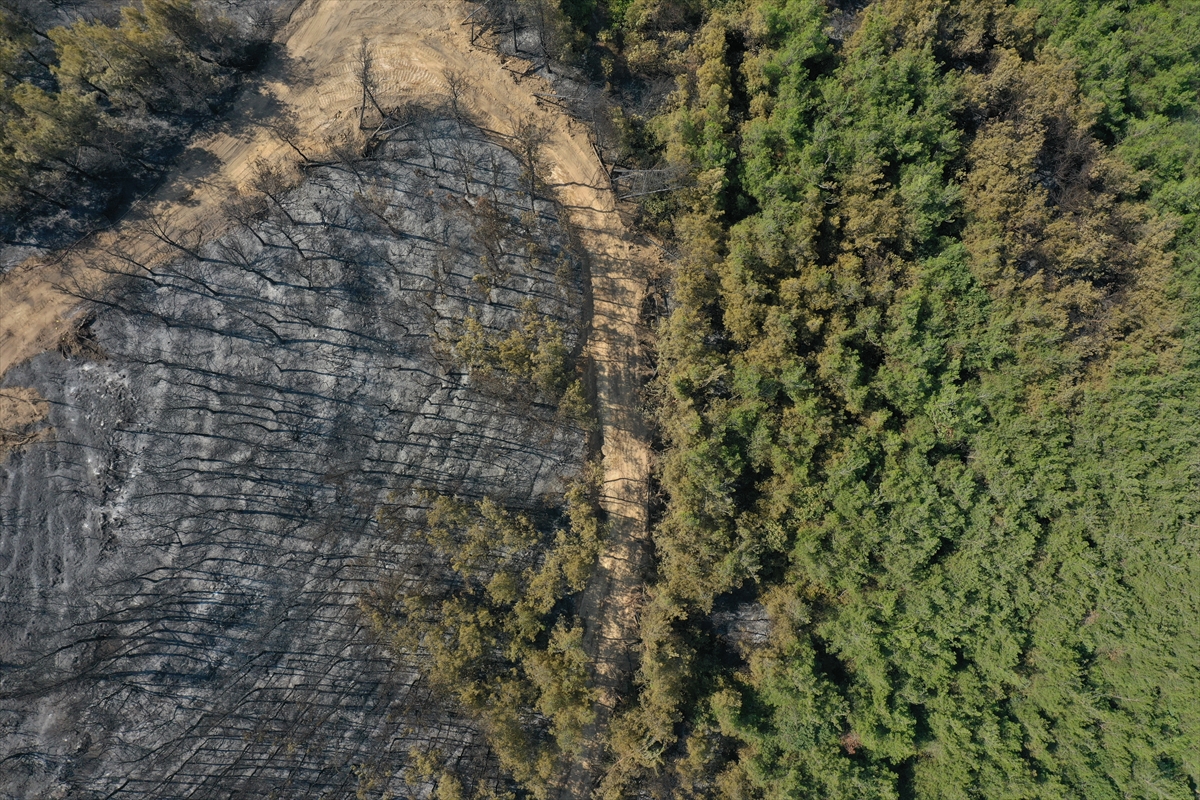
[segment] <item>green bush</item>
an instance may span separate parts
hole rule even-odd
[[[446,496],[432,496],[424,524],[414,532],[427,549],[429,564],[404,588],[377,587],[360,602],[371,626],[404,663],[416,668],[444,695],[475,717],[506,774],[536,797],[549,797],[566,762],[581,750],[585,727],[592,722],[596,697],[582,640],[582,623],[561,604],[584,590],[606,535],[598,517],[599,470],[591,469],[567,487],[562,518],[551,527],[535,525],[528,514],[503,508],[489,498],[473,503]],[[503,784],[450,772],[438,780],[439,791],[449,797],[469,786],[481,797]],[[436,757],[419,753],[412,767],[427,780],[436,774]],[[402,528],[397,518],[382,514],[385,527]]]
[[[4,111],[0,132],[0,205],[10,211],[10,222],[32,222],[50,206],[83,217],[102,208],[117,188],[130,187],[131,176],[143,178],[163,168],[165,155],[195,124],[212,116],[235,84],[238,70],[252,66],[254,43],[240,36],[229,21],[203,13],[189,0],[147,0],[139,7],[123,7],[118,26],[82,21],[38,35],[33,25],[13,12],[0,12],[0,109]]]

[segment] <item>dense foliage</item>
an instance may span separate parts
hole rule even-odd
[[[599,473],[592,472],[567,488],[562,517],[538,520],[530,513],[503,508],[488,498],[474,503],[447,496],[427,496],[428,509],[415,526],[394,509],[383,511],[384,526],[421,549],[423,556],[408,574],[366,596],[361,604],[372,626],[406,665],[418,669],[442,695],[451,697],[476,720],[503,769],[535,797],[548,797],[565,757],[581,750],[584,728],[592,719],[595,690],[589,686],[588,661],[582,645],[583,626],[574,611],[573,600],[586,585],[605,535],[596,513]],[[424,754],[414,762],[413,782],[433,780],[440,798],[503,797],[507,781],[493,776],[470,776],[444,766],[434,755]]]
[[[108,210],[140,182],[159,174],[182,137],[198,123],[211,116],[229,95],[239,71],[249,67],[261,52],[262,42],[223,18],[203,11],[189,0],[145,0],[137,6],[125,7],[116,26],[82,20],[44,32],[16,9],[0,10],[0,208],[5,214],[4,235],[42,231],[45,222],[57,216],[75,220]]]
[[[688,185],[648,210],[678,246],[671,313],[660,332],[657,410],[666,445],[660,476],[669,501],[655,538],[659,572],[645,613],[640,695],[614,730],[614,765],[605,787],[614,797],[640,786],[660,796],[863,798],[922,797],[1193,797],[1200,780],[1200,629],[1198,455],[1197,205],[1200,200],[1200,7],[1193,2],[881,0],[855,15],[811,0],[709,3],[638,0],[612,7],[628,69],[677,75],[668,110],[651,122],[667,162],[690,174]],[[769,644],[747,650],[715,632],[710,613],[764,603],[773,621]]]

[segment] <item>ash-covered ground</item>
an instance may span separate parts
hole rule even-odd
[[[362,158],[304,170],[302,184],[269,170],[256,177],[256,190],[229,201],[231,231],[217,242],[176,241],[180,259],[116,282],[64,347],[11,371],[2,385],[35,387],[50,402],[49,433],[0,463],[0,798],[315,798],[419,796],[401,770],[410,750],[440,749],[442,757],[484,760],[483,744],[365,632],[356,603],[365,589],[405,567],[406,542],[385,538],[373,519],[380,502],[410,503],[418,488],[497,498],[517,507],[551,502],[582,463],[585,435],[545,403],[505,381],[479,382],[457,361],[452,344],[470,314],[495,332],[514,327],[528,298],[570,332],[569,345],[580,347],[587,275],[554,206],[541,199],[531,206],[529,165],[452,116],[421,113]]]

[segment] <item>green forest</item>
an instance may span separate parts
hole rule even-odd
[[[659,476],[666,503],[653,537],[658,566],[642,621],[643,651],[636,699],[614,725],[607,797],[642,789],[660,797],[799,798],[1193,798],[1200,789],[1200,328],[1200,5],[1192,0],[1135,3],[1100,0],[879,0],[861,9],[805,0],[714,2],[633,1],[609,7],[610,71],[672,76],[675,88],[661,114],[626,122],[648,142],[642,149],[689,176],[676,190],[643,200],[643,223],[672,241],[671,311],[660,326],[653,406],[664,443]],[[768,643],[736,653],[714,634],[710,612],[746,601],[764,604],[772,622]]]

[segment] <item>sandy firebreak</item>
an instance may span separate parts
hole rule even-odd
[[[178,252],[163,239],[194,242],[213,238],[226,226],[223,204],[263,164],[289,165],[297,154],[268,128],[274,120],[290,115],[302,140],[315,150],[356,123],[360,92],[355,58],[364,35],[370,41],[378,83],[377,97],[384,106],[410,98],[448,94],[446,74],[461,74],[465,88],[458,98],[478,124],[503,138],[523,123],[536,122],[550,131],[543,152],[550,167],[549,181],[568,210],[590,257],[593,312],[585,356],[593,367],[603,446],[605,486],[601,502],[612,524],[611,540],[580,608],[587,623],[586,644],[596,666],[601,697],[595,727],[604,726],[631,671],[646,536],[650,453],[647,433],[639,414],[637,360],[639,308],[656,254],[633,239],[620,218],[602,166],[583,126],[537,101],[533,93],[552,91],[539,77],[516,77],[528,65],[506,62],[503,56],[470,45],[467,29],[460,24],[472,9],[461,2],[406,2],[402,0],[309,0],[297,9],[278,39],[285,44],[253,85],[245,89],[229,115],[231,133],[218,133],[196,143],[181,159],[182,169],[122,224],[58,256],[21,264],[0,280],[0,377],[11,367],[57,344],[69,330],[81,304],[71,294],[92,289],[129,263],[111,254],[121,252],[140,264],[154,264]],[[47,406],[29,390],[11,387],[5,391],[0,437],[1,458],[6,435],[28,437]],[[571,771],[566,793],[576,797],[588,794],[602,755],[602,739],[592,729],[587,752]],[[162,225],[156,236],[148,220]]]

